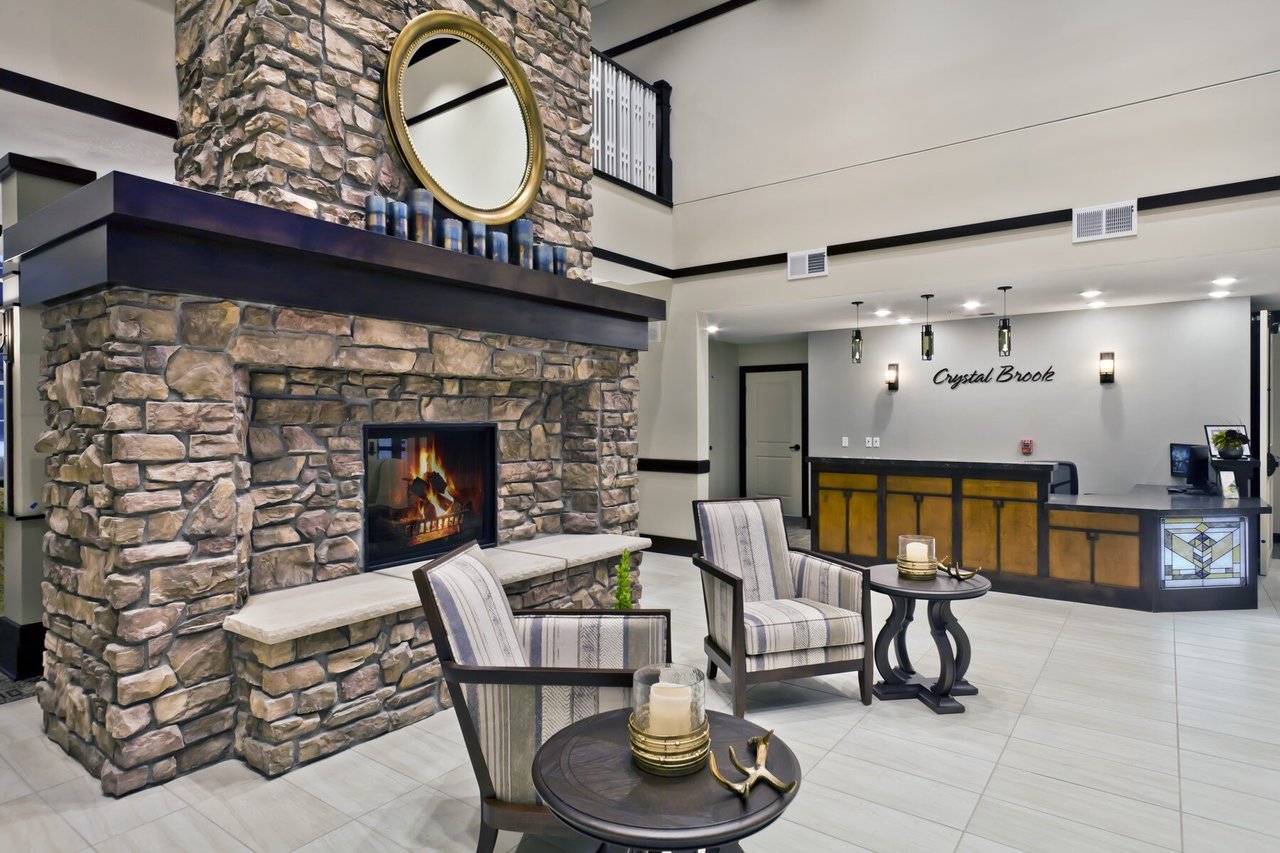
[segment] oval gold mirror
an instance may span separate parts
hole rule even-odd
[[[527,211],[539,189],[545,161],[545,141],[539,107],[528,79],[512,51],[479,22],[451,11],[430,11],[415,18],[400,32],[391,49],[382,90],[384,111],[397,149],[418,180],[447,207],[462,217],[491,224],[507,223]]]

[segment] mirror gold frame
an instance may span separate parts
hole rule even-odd
[[[489,224],[502,224],[516,219],[528,209],[539,191],[546,158],[544,130],[536,97],[529,81],[513,52],[480,22],[454,12],[438,10],[423,13],[409,22],[395,39],[390,51],[382,88],[383,108],[396,148],[419,182],[433,193],[438,200],[456,214],[468,219]],[[443,35],[466,40],[483,50],[497,65],[511,87],[521,110],[526,139],[526,166],[518,191],[500,206],[492,208],[475,207],[449,193],[435,179],[414,146],[403,107],[403,78],[410,59],[427,39]]]

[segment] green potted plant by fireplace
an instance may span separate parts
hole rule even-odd
[[[1242,429],[1228,428],[1213,433],[1212,442],[1220,457],[1224,459],[1239,459],[1244,456],[1248,438]]]

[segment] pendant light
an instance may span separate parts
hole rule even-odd
[[[859,365],[862,361],[862,350],[863,346],[860,325],[860,305],[864,303],[860,301],[851,302],[855,307],[857,314],[856,324],[851,336],[851,362]]]
[[[1012,345],[1011,338],[1011,324],[1007,312],[1007,291],[1013,288],[1007,285],[998,287],[998,290],[1002,292],[1003,304],[1003,315],[999,322],[997,338],[997,349],[999,357],[1010,357]]]
[[[920,297],[926,301],[926,319],[921,328],[921,355],[923,361],[932,361],[934,353],[934,335],[931,324],[929,322],[929,301],[933,298],[934,294],[925,294]]]

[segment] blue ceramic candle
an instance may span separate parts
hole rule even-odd
[[[564,276],[567,274],[567,247],[559,245],[553,245],[553,267],[555,275]]]
[[[462,221],[452,218],[446,218],[441,223],[441,245],[448,250],[458,252],[464,252]]]
[[[493,231],[489,236],[489,256],[491,259],[501,263],[509,263],[508,233],[498,231]]]
[[[517,219],[511,225],[511,239],[515,255],[515,263],[525,268],[533,268],[533,225],[531,221],[523,219]]]
[[[386,201],[382,196],[375,194],[367,194],[365,198],[365,230],[377,233],[386,233]]]
[[[388,206],[388,233],[402,239],[408,239],[408,206],[404,202],[392,201]]]
[[[554,253],[550,244],[538,243],[534,245],[534,266],[537,270],[550,273],[554,271]]]
[[[434,246],[434,198],[429,190],[418,188],[410,191],[408,200],[410,240]]]
[[[484,222],[470,221],[467,224],[469,251],[470,254],[475,256],[484,257],[486,253],[486,226]]]

